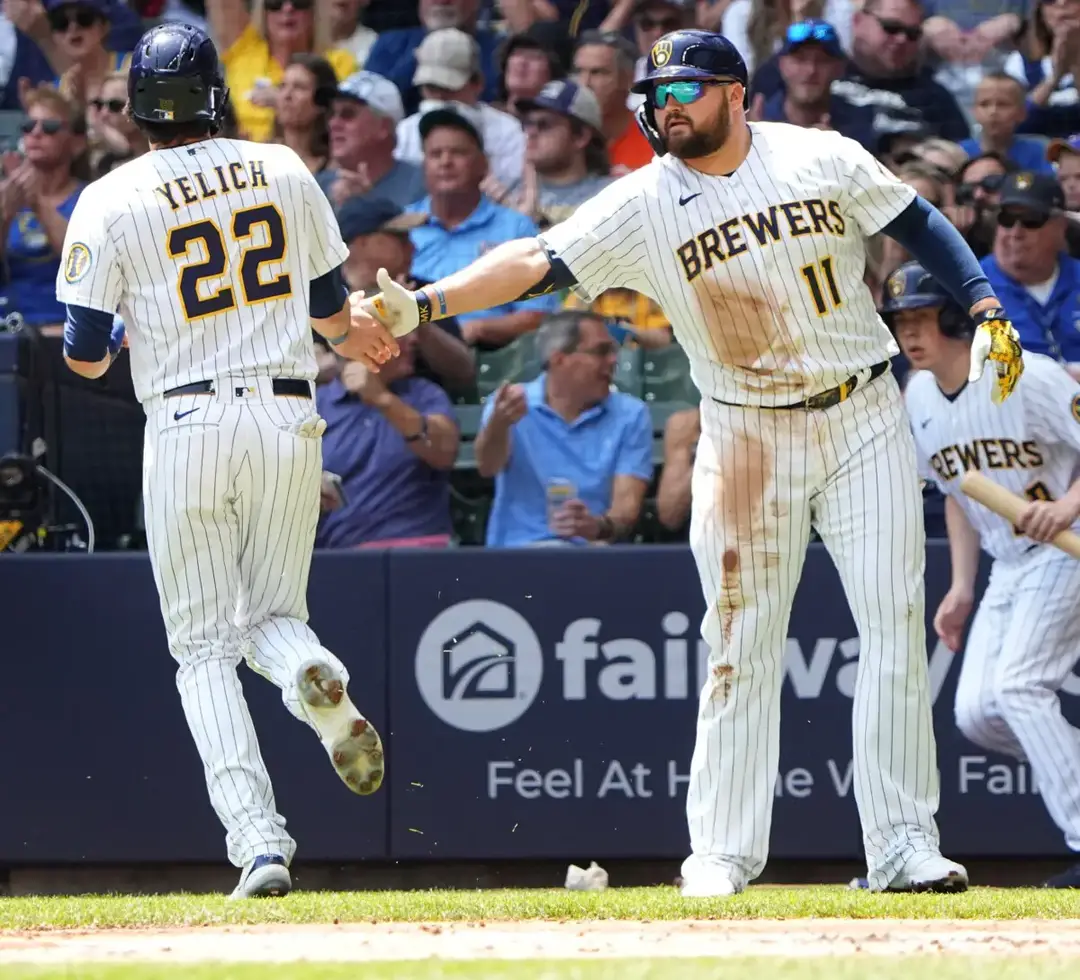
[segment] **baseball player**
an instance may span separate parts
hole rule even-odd
[[[996,363],[988,383],[996,401],[1008,397],[1022,370],[1022,351],[973,254],[945,218],[885,170],[858,144],[835,133],[746,120],[746,67],[734,47],[721,35],[688,29],[657,40],[636,90],[647,97],[637,118],[659,154],[651,164],[611,184],[569,218],[536,238],[506,243],[454,275],[409,294],[380,275],[381,294],[353,305],[356,324],[376,315],[399,332],[420,322],[568,286],[592,297],[613,286],[638,290],[661,304],[690,360],[693,379],[702,393],[702,431],[692,484],[691,542],[707,603],[702,633],[710,647],[711,678],[702,691],[687,802],[692,855],[683,863],[683,895],[732,895],[765,868],[779,749],[779,703],[789,615],[811,529],[817,528],[839,570],[863,644],[854,701],[854,787],[862,821],[871,889],[964,889],[966,869],[941,857],[935,815],[939,793],[927,678],[923,575],[925,556],[921,494],[911,434],[888,360],[897,349],[863,280],[866,237],[884,230],[936,272],[979,323],[972,349],[972,375],[981,376],[987,358]],[[629,531],[607,516],[606,534],[616,540]]]
[[[965,624],[972,610],[980,547],[994,558],[989,583],[970,629],[956,694],[955,713],[959,729],[977,745],[1030,762],[1045,805],[1073,851],[1080,851],[1080,733],[1062,716],[1057,693],[1080,657],[1080,562],[1048,544],[1057,532],[1077,525],[1080,518],[1080,386],[1056,360],[1027,352],[1026,370],[1014,396],[1001,408],[986,405],[992,376],[968,383],[972,326],[961,308],[917,263],[907,263],[888,278],[881,312],[915,370],[904,392],[922,475],[946,494],[946,521],[952,561],[952,585],[934,616],[935,631],[952,650],[959,650]],[[1015,526],[959,491],[959,479],[972,467],[1030,501]],[[1079,865],[1046,882],[1049,887],[1080,887]]]
[[[299,157],[286,147],[214,138],[228,97],[216,52],[207,34],[186,25],[166,24],[145,33],[134,51],[129,78],[129,113],[151,142],[151,152],[114,170],[89,188],[69,221],[56,293],[67,306],[65,357],[72,370],[91,379],[104,374],[125,342],[129,345],[134,389],[146,412],[143,485],[148,545],[182,704],[202,762],[213,807],[227,832],[228,857],[243,870],[233,898],[284,894],[292,887],[288,867],[296,848],[279,813],[235,668],[241,659],[280,688],[289,711],[316,730],[343,781],[358,794],[374,793],[384,776],[381,739],[347,696],[348,672],[307,626],[306,590],[319,504],[322,421],[314,407],[311,382],[317,372],[310,329],[374,370],[398,349],[386,330],[350,325],[340,267],[347,255],[329,204]],[[112,328],[118,310],[127,330]]]

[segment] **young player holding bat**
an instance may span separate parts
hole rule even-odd
[[[990,374],[968,383],[972,323],[945,291],[917,263],[907,263],[888,279],[881,313],[916,372],[904,391],[923,478],[936,484],[946,496],[946,521],[952,564],[952,585],[937,611],[933,624],[940,638],[954,651],[960,647],[964,627],[973,607],[980,546],[994,558],[990,579],[968,636],[954,707],[959,729],[977,745],[1030,762],[1049,814],[1060,828],[1071,851],[1080,851],[1080,732],[1061,715],[1058,691],[1080,656],[1080,562],[1049,543],[1059,532],[1077,527],[1080,516],[1080,385],[1053,358],[1025,352],[1026,370],[1011,398],[999,405],[989,403]],[[974,470],[1028,501],[1012,523],[966,495],[959,486],[965,473]],[[1079,864],[1046,882],[1047,887],[1080,888]]]

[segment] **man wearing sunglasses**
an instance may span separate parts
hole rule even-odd
[[[660,39],[650,53],[649,73],[634,87],[648,98],[638,118],[659,156],[646,167],[613,183],[540,237],[505,244],[463,270],[410,295],[379,272],[380,295],[353,301],[354,324],[381,317],[398,334],[430,319],[570,286],[590,297],[614,287],[634,288],[660,303],[688,357],[701,398],[702,433],[695,462],[691,543],[706,599],[702,633],[709,646],[712,683],[703,689],[686,804],[692,854],[683,865],[684,896],[707,897],[740,893],[765,867],[778,762],[779,703],[789,616],[811,530],[816,529],[838,567],[861,637],[854,711],[854,790],[862,822],[871,889],[961,891],[967,887],[967,871],[941,856],[935,814],[939,797],[928,678],[924,609],[924,524],[912,436],[889,362],[897,350],[865,283],[866,239],[881,232],[894,238],[939,278],[977,323],[969,372],[975,381],[994,360],[989,402],[1010,396],[1022,372],[1022,351],[975,257],[946,218],[880,165],[864,148],[834,132],[746,121],[747,75],[743,59],[726,37],[701,31],[680,31]]]
[[[1049,355],[1080,370],[1080,262],[1068,255],[1066,244],[1067,220],[1064,214],[1064,193],[1055,178],[1044,173],[1023,171],[1007,176],[1001,185],[993,252],[981,262],[987,276],[1009,313],[1025,349]]]
[[[854,14],[851,60],[844,78],[835,83],[832,91],[853,104],[874,108],[878,135],[896,131],[898,123],[914,118],[923,122],[939,137],[957,142],[967,139],[970,134],[969,124],[952,94],[934,79],[932,71],[920,61],[920,43],[925,12],[917,0],[869,0]]]

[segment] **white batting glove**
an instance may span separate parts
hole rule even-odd
[[[350,294],[350,309],[354,316],[361,312],[377,320],[385,326],[395,338],[402,337],[416,329],[419,324],[419,309],[411,291],[394,281],[383,267],[377,273],[377,282],[381,292],[370,298],[364,297],[362,293]]]
[[[997,375],[996,384],[992,392],[992,402],[1000,404],[1011,395],[1024,369],[1022,349],[1019,342],[1019,336],[1003,309],[991,309],[979,315],[971,349],[971,357],[968,381],[974,383],[981,378],[988,360],[994,362]]]

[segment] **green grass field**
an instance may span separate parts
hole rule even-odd
[[[102,896],[0,898],[0,930],[188,926],[277,923],[385,922],[620,919],[625,920],[840,918],[1080,919],[1080,891],[974,888],[961,895],[877,895],[836,886],[789,888],[760,886],[732,899],[684,900],[673,887],[611,889],[602,893],[570,892],[560,889],[382,892],[296,892],[281,900],[230,902],[220,895]]]

